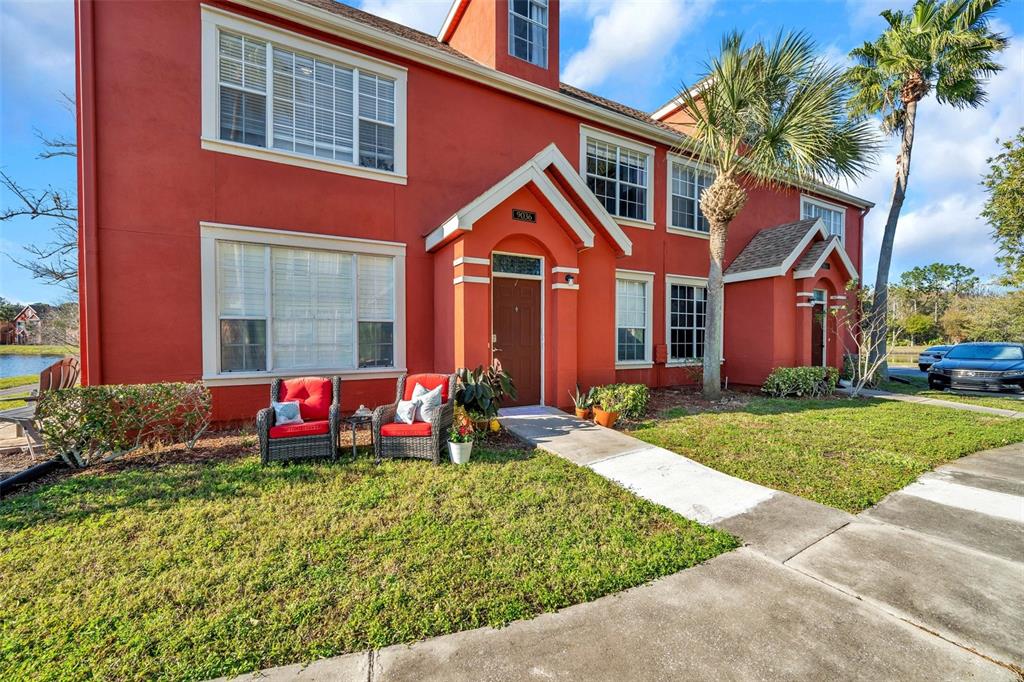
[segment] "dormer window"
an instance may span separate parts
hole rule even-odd
[[[509,54],[542,68],[547,68],[548,58],[548,0],[509,0]]]

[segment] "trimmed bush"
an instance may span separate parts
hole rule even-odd
[[[200,382],[115,385],[80,386],[46,393],[40,401],[37,410],[44,442],[49,451],[60,455],[70,467],[80,468],[116,459],[150,442],[182,442],[190,450],[209,426],[211,417],[211,398],[208,389]]]
[[[645,418],[649,395],[649,390],[647,386],[642,384],[627,384],[621,383],[596,387],[594,394],[594,402],[607,412],[618,412],[622,417],[632,420],[639,420]]]
[[[804,367],[780,367],[773,370],[762,385],[761,390],[771,396],[778,398],[790,396],[805,397],[821,397],[833,394],[839,379],[839,373],[836,368],[830,367],[802,366]]]

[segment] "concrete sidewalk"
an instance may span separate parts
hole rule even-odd
[[[960,410],[1012,418],[1024,418],[1024,404],[1021,410],[1014,410],[977,405],[931,398],[907,394],[903,394],[871,389],[862,389],[859,394],[866,397],[930,405]],[[842,387],[836,390],[845,393],[850,393],[848,388]],[[988,396],[993,397],[994,393]],[[995,397],[1002,397],[995,394]]]
[[[1012,668],[1024,662],[1024,443],[981,453],[942,467],[858,517],[736,479],[617,432],[583,423],[556,411],[533,408],[502,413],[505,425],[517,435],[619,482],[643,496],[743,537],[746,546],[652,583],[498,629],[484,628],[383,649],[264,671],[240,679],[293,680],[498,680],[549,679],[597,681],[683,679],[769,680],[839,679],[844,680],[1021,680]]]

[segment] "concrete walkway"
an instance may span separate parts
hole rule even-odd
[[[885,391],[869,389],[862,389],[860,395],[874,398],[931,405],[960,410],[994,415],[1012,418],[1024,418],[1024,405],[1021,410],[1012,410],[937,399],[914,395],[896,393]],[[839,392],[850,393],[848,388],[838,388]],[[987,397],[1005,397],[989,393]]]
[[[858,516],[739,480],[617,432],[583,423],[555,410],[536,408],[502,412],[505,425],[522,438],[590,469],[684,515],[742,536],[746,546],[652,583],[498,629],[483,628],[404,645],[265,671],[241,679],[298,680],[631,680],[690,679],[769,680],[841,679],[846,680],[1021,680],[1012,668],[1024,662],[1024,443],[977,454],[940,468]]]

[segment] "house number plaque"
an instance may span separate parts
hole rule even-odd
[[[512,216],[513,220],[534,223],[536,223],[536,212],[519,209],[512,209]]]

